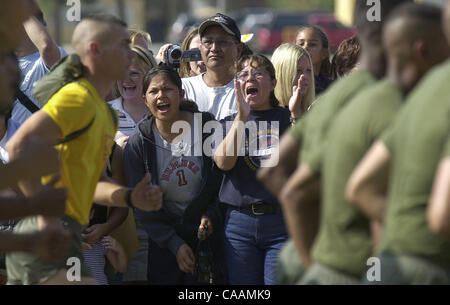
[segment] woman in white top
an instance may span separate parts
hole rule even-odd
[[[152,68],[156,65],[156,61],[150,51],[139,46],[135,45],[131,47],[135,55],[129,68],[127,78],[117,82],[117,85],[120,97],[110,102],[111,106],[118,111],[119,117],[119,128],[115,139],[118,144],[123,147],[123,146],[130,135],[134,133],[135,128],[138,122],[142,120],[148,112],[148,108],[146,107],[142,93],[142,84],[144,75]]]

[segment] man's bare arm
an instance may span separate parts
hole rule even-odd
[[[59,166],[58,155],[54,148],[62,134],[60,128],[46,112],[42,111],[38,111],[32,116],[21,126],[10,140],[6,147],[12,162],[17,159],[26,158],[33,160],[33,166],[27,168],[27,172],[22,174],[26,177],[19,182],[21,189],[25,195],[32,195],[38,188],[41,185],[40,178],[44,172],[49,173],[56,172]],[[41,150],[49,154],[45,156],[41,154]],[[32,157],[35,155],[41,158]]]
[[[391,154],[382,142],[376,141],[357,166],[349,178],[346,189],[346,199],[350,202],[354,204],[370,219],[382,222],[384,215],[388,182],[389,177]]]
[[[269,165],[277,161],[278,164],[271,166],[264,167],[258,170],[257,177],[274,196],[278,197],[282,189],[286,184],[289,178],[294,172],[297,166],[300,146],[288,131],[281,139],[280,144],[279,151],[274,153],[269,160]]]
[[[41,110],[37,112],[26,121],[17,131],[7,144],[7,149],[9,153],[11,160],[19,159],[25,156],[34,160],[34,165],[27,170],[26,177],[19,182],[19,186],[25,196],[33,196],[42,187],[40,179],[42,172],[49,172],[47,168],[58,168],[58,155],[53,148],[62,134],[59,127],[47,113]],[[57,224],[59,220],[55,217],[50,217],[38,216],[38,227],[41,229],[50,224]],[[54,209],[59,209],[65,202],[50,199],[49,204],[55,205]],[[41,151],[49,151],[48,155],[39,160],[33,157],[33,153],[40,154]]]
[[[29,216],[36,215],[41,215],[58,217],[63,215],[65,210],[65,201],[67,197],[67,188],[54,188],[54,184],[59,178],[58,174],[50,183],[40,188],[38,192],[30,197],[19,196],[13,197],[0,197],[0,220],[13,219],[18,219]]]
[[[56,43],[50,35],[48,31],[44,25],[35,17],[31,17],[26,21],[24,23],[24,27],[25,31],[30,39],[38,50],[46,66],[50,69],[60,58],[60,51]]]
[[[318,176],[313,175],[311,171],[307,165],[303,164],[300,168],[298,168],[287,182],[285,187],[281,190],[280,200],[289,233],[295,245],[305,267],[309,268],[312,262],[310,255],[310,251],[318,231],[319,225],[320,191],[320,180]]]
[[[444,236],[448,239],[450,239],[450,156],[440,161],[437,169],[429,204],[427,210],[427,216],[428,224],[432,232]]]
[[[70,233],[60,227],[49,226],[42,231],[32,233],[16,234],[9,232],[0,232],[0,252],[8,252],[17,251],[32,252],[47,260],[56,261],[65,257],[70,246]]]
[[[128,207],[127,201],[127,197],[129,194],[132,205],[135,207],[145,211],[158,211],[162,206],[162,193],[159,186],[151,185],[151,174],[146,174],[140,182],[136,186],[134,189],[117,184],[111,178],[107,177],[106,172],[104,171],[100,180],[97,184],[94,197],[94,201],[99,204],[114,207]],[[131,194],[127,193],[131,190]]]

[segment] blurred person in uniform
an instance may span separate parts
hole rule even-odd
[[[307,185],[309,192],[300,191],[298,185],[304,181],[305,177],[318,177],[313,175],[319,168],[316,162],[324,151],[325,136],[337,112],[354,96],[363,89],[372,85],[385,74],[385,55],[381,43],[381,29],[384,19],[379,22],[371,22],[366,18],[369,7],[364,0],[357,1],[355,12],[355,19],[359,37],[362,46],[361,63],[362,68],[335,83],[315,101],[308,113],[297,121],[295,125],[281,141],[279,156],[274,156],[280,160],[278,166],[262,169],[258,176],[272,193],[276,194],[281,202],[292,241],[287,243],[280,256],[278,282],[291,284],[296,282],[303,276],[305,265],[307,269],[311,265],[310,251],[318,230],[319,207],[318,205],[320,184],[318,179],[308,180]],[[397,5],[408,0],[386,1],[381,2],[381,13],[384,17]],[[294,270],[289,267],[293,261],[298,268]],[[296,161],[292,157],[293,153],[297,155]]]
[[[382,211],[377,211],[375,222],[373,217],[376,204],[363,209],[353,205],[345,198],[346,185],[351,173],[371,145],[390,125],[407,100],[407,96],[424,75],[435,66],[446,60],[450,53],[441,25],[441,9],[432,5],[408,3],[398,7],[387,17],[382,35],[388,63],[386,76],[375,84],[361,91],[339,111],[329,129],[320,166],[321,194],[320,206],[321,220],[318,234],[311,252],[313,264],[300,283],[313,284],[359,284],[361,280],[366,278],[367,261],[378,244],[379,229],[382,225]]]
[[[366,279],[365,284],[398,284],[409,285],[413,284],[430,285],[450,283],[450,241],[442,236],[434,233],[427,222],[427,213],[432,193],[433,181],[440,160],[447,155],[446,146],[448,137],[449,123],[447,114],[449,110],[448,98],[449,60],[430,71],[409,96],[405,105],[392,124],[375,142],[353,172],[347,186],[347,197],[359,207],[370,219],[384,223],[380,243],[375,254],[380,260],[380,280],[374,283]],[[450,42],[450,3],[447,2],[442,19],[442,26],[448,42]],[[448,50],[435,44],[429,49],[423,49],[423,55],[432,57],[435,52]],[[427,31],[431,37],[439,31]],[[424,27],[421,31],[428,30]]]

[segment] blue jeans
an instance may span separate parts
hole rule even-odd
[[[276,274],[277,260],[281,249],[288,237],[285,224],[282,213],[261,215],[255,215],[250,212],[244,211],[239,211],[232,207],[228,207],[225,220],[225,251],[229,280],[230,285],[272,285],[276,284]]]

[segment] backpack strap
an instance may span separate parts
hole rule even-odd
[[[34,103],[33,103],[27,95],[19,89],[16,94],[16,96],[19,101],[29,112],[33,113],[41,109]]]
[[[95,115],[94,118],[89,122],[87,126],[68,135],[64,138],[58,141],[57,144],[60,144],[68,142],[73,140],[77,138],[89,129],[92,125],[95,119]]]
[[[69,142],[79,137],[91,127],[95,119],[95,114],[94,116],[90,122],[84,127],[83,128],[72,133],[68,135],[64,138],[58,141],[57,144],[61,144]],[[91,92],[88,87],[87,87],[80,82],[79,81],[75,81],[76,83],[85,88],[92,97],[93,97],[92,93]]]
[[[108,159],[107,158],[106,171],[107,176],[111,178],[113,173],[112,170],[112,168],[113,158],[116,147],[118,147],[117,143],[115,141],[111,149],[111,153]]]

